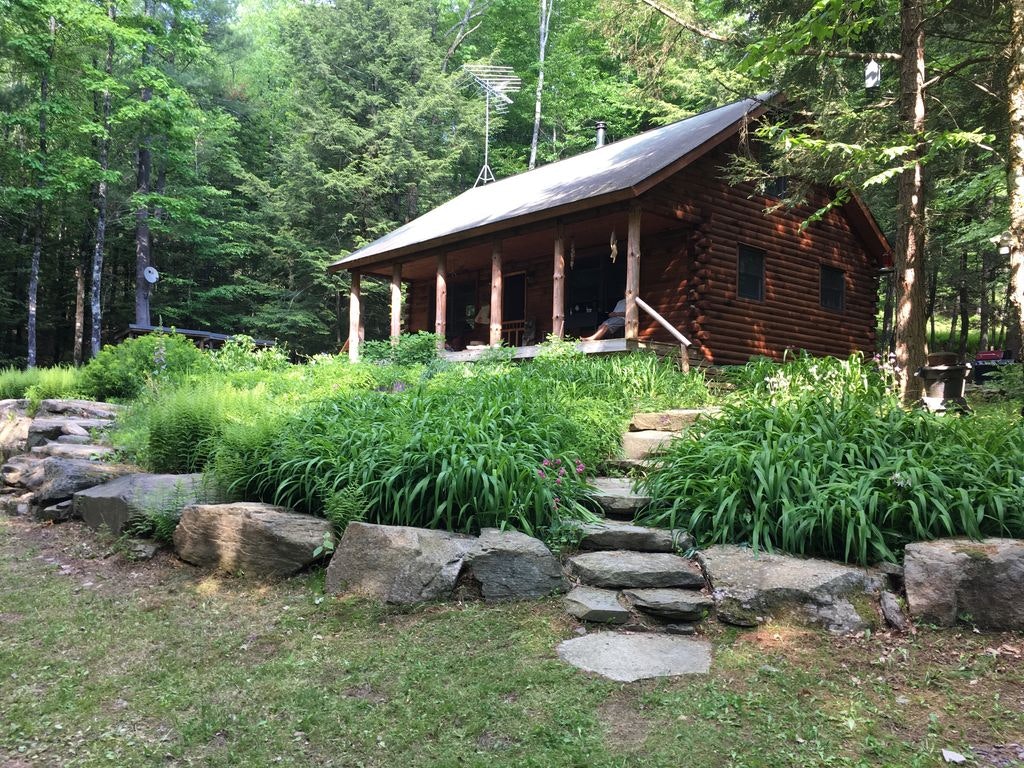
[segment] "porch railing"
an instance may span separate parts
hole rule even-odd
[[[501,335],[503,344],[508,346],[517,347],[522,346],[526,322],[525,320],[517,320],[513,321],[506,321],[502,323]]]
[[[675,338],[680,344],[680,367],[685,372],[689,372],[689,359],[688,348],[693,344],[680,331],[673,326],[659,313],[642,299],[638,297],[635,300],[638,307],[642,309],[664,328],[667,332]]]

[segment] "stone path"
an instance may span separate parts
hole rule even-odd
[[[632,682],[643,679],[692,674],[704,674],[710,670],[712,650],[709,642],[665,635],[624,632],[599,632],[564,641],[556,648],[560,658],[575,667],[620,682]]]

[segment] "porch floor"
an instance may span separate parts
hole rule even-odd
[[[619,354],[639,350],[651,350],[662,356],[679,355],[679,345],[660,342],[627,340],[623,338],[613,338],[594,341],[580,341],[575,344],[577,350],[586,354]],[[492,348],[488,346],[479,346],[456,352],[445,351],[441,353],[444,359],[454,362],[472,362],[478,360]],[[513,359],[520,360],[537,357],[544,348],[540,345],[528,345],[514,348]]]

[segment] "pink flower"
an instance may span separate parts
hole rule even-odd
[[[546,467],[551,465],[551,461],[546,458],[542,460],[542,465]]]
[[[566,471],[564,467],[559,469],[558,474],[559,477],[563,477],[566,473]]]
[[[562,481],[560,477],[555,479],[555,483],[559,485],[562,484]]]
[[[538,469],[537,471],[538,477],[542,478],[542,479],[546,477],[545,473],[542,469]]]

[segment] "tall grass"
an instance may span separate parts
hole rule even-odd
[[[49,368],[34,368],[23,370],[12,368],[0,369],[0,399],[27,399],[31,401],[31,406],[36,408],[43,399],[80,397],[88,393],[80,369],[69,366],[56,366]]]
[[[877,560],[895,560],[906,542],[949,536],[1024,536],[1024,428],[1019,422],[987,417],[956,418],[900,409],[880,374],[856,357],[846,361],[801,359],[783,367],[757,363],[745,372],[747,388],[726,405],[721,417],[702,421],[686,438],[675,442],[644,482],[654,502],[641,521],[647,524],[688,527],[701,544],[746,542],[757,548],[826,556],[864,564]]]

